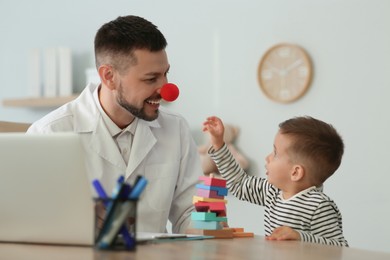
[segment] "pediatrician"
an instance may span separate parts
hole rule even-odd
[[[160,89],[167,81],[167,75],[170,67],[165,49],[167,45],[166,39],[156,26],[141,17],[125,15],[105,24],[98,31],[95,38],[95,51],[96,65],[101,81],[100,85],[90,84],[85,88],[78,98],[55,110],[36,122],[29,128],[28,133],[76,132],[80,135],[86,152],[87,168],[90,180],[99,179],[107,193],[112,191],[120,175],[125,175],[126,181],[132,184],[137,175],[143,175],[149,182],[139,201],[138,208],[137,231],[152,232],[165,232],[168,220],[172,223],[172,233],[184,233],[190,222],[190,214],[193,210],[192,197],[196,194],[195,185],[202,173],[196,145],[191,135],[187,122],[179,115],[167,111],[160,107],[161,96]]]

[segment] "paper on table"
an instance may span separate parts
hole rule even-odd
[[[136,238],[137,242],[157,241],[158,242],[168,241],[189,240],[197,240],[215,238],[212,236],[197,235],[191,234],[185,234],[165,233],[159,233],[141,232],[137,232],[136,234]]]

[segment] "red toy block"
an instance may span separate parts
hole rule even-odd
[[[226,216],[226,204],[222,202],[195,202],[194,205],[196,209],[197,212],[211,212],[216,213],[218,217]]]
[[[226,187],[226,180],[218,178],[212,177],[202,176],[198,178],[204,182],[204,185],[220,187]]]

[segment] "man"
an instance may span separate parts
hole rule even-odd
[[[148,180],[148,184],[139,201],[138,208],[137,230],[147,232],[165,232],[168,219],[172,224],[172,233],[184,233],[190,221],[190,213],[193,209],[192,197],[195,193],[195,185],[202,172],[196,146],[186,121],[179,115],[160,109],[160,89],[167,81],[167,74],[170,67],[165,49],[167,45],[166,39],[156,26],[141,17],[125,15],[103,25],[98,31],[95,38],[95,53],[96,65],[101,81],[100,85],[89,84],[77,99],[64,105],[33,124],[27,133],[46,133],[70,131],[78,133],[81,137],[87,158],[87,168],[90,180],[98,178],[108,193],[112,191],[120,175],[125,175],[126,181],[132,184],[138,175],[142,175]]]

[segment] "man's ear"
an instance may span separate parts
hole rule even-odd
[[[111,65],[103,64],[98,68],[98,72],[102,83],[110,89],[112,90],[115,89],[115,72]]]
[[[291,174],[291,180],[294,181],[298,181],[302,180],[305,175],[305,169],[302,165],[298,165],[298,164],[293,166],[293,172]]]

